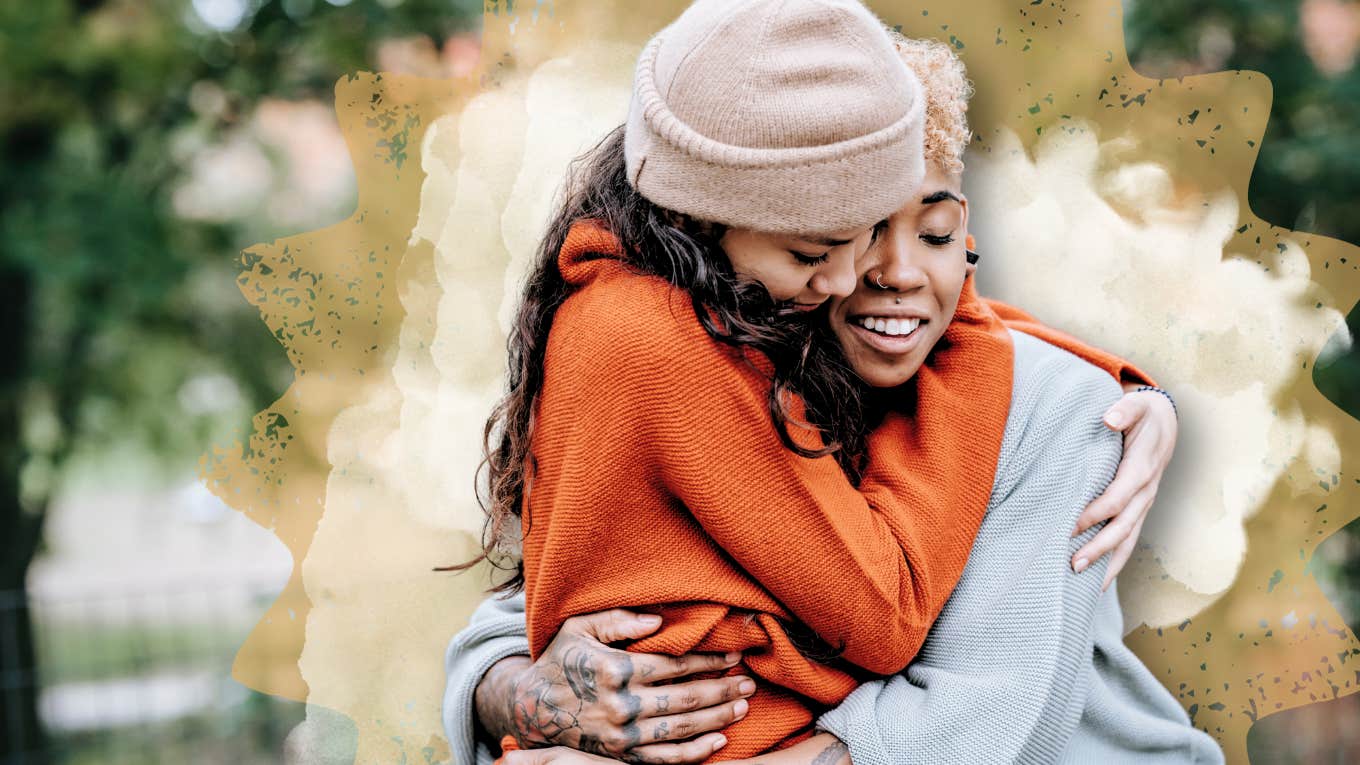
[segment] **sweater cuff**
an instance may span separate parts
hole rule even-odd
[[[1156,387],[1160,387],[1151,376],[1139,368],[1129,363],[1125,362],[1118,370],[1118,378],[1121,384],[1146,385]]]
[[[522,616],[518,618],[497,618],[490,621],[471,625],[456,636],[448,648],[445,662],[447,681],[443,702],[443,722],[454,763],[491,763],[495,755],[478,742],[475,729],[475,690],[487,671],[499,661],[510,656],[529,656],[529,645],[524,633],[525,625]]]

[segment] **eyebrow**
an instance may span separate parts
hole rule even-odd
[[[962,205],[962,199],[951,191],[947,190],[939,190],[921,199],[921,204],[926,205],[933,204],[944,201],[948,199],[958,202]]]

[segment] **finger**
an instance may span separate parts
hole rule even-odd
[[[1146,513],[1151,501],[1151,492],[1143,491],[1136,495],[1123,512],[1116,516],[1098,533],[1075,553],[1072,558],[1073,570],[1079,572],[1116,547],[1130,536],[1132,530]]]
[[[604,611],[572,617],[563,622],[562,631],[571,632],[592,638],[602,643],[610,643],[625,640],[639,639],[655,632],[661,626],[661,617],[650,614],[641,614],[621,609],[612,609]]]
[[[1130,558],[1137,545],[1146,516],[1142,516],[1135,525],[1129,537],[1116,548],[1112,555],[1101,591],[1106,591]]]
[[[692,653],[679,656],[669,656],[657,654],[632,654],[637,669],[635,679],[644,683],[653,683],[659,681],[668,681],[698,673],[724,670],[734,666],[741,660],[741,652],[730,652],[726,654],[708,653]]]
[[[1102,494],[1093,500],[1083,511],[1079,517],[1071,536],[1078,536],[1096,524],[1121,514],[1129,505],[1137,494],[1144,489],[1151,478],[1151,472],[1148,467],[1140,461],[1126,454],[1119,466],[1113,479]]]
[[[707,709],[741,698],[746,698],[754,693],[756,686],[753,680],[747,676],[737,675],[652,687],[639,692],[642,702],[642,713],[639,719],[653,718]]]
[[[547,765],[554,761],[559,747],[544,749],[517,750],[506,752],[498,762],[502,765]]]
[[[1124,431],[1136,424],[1146,414],[1148,403],[1147,398],[1132,391],[1123,395],[1104,415],[1103,422],[1109,429],[1117,431]]]
[[[684,764],[701,762],[727,744],[727,738],[719,733],[710,733],[688,742],[651,744],[634,748],[623,756],[624,761],[643,763],[677,763]]]
[[[745,698],[720,705],[688,713],[664,716],[651,719],[644,724],[640,724],[641,734],[638,745],[684,740],[702,733],[720,730],[745,717],[749,709],[749,704]]]

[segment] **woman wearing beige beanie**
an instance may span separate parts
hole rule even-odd
[[[825,660],[832,654],[873,673],[892,674],[909,662],[954,584],[976,526],[957,520],[953,477],[936,484],[914,466],[941,456],[902,452],[904,420],[891,414],[870,432],[859,381],[846,369],[819,305],[856,287],[855,257],[865,251],[877,223],[909,202],[923,174],[924,98],[878,21],[855,2],[827,0],[728,2],[701,0],[649,44],[640,58],[628,123],[593,151],[573,178],[542,245],[511,338],[510,391],[488,423],[488,556],[513,563],[515,574],[501,589],[526,589],[530,644],[537,656],[568,617],[613,606],[651,605],[666,622],[639,651],[753,651],[770,659],[743,667],[758,680],[748,716],[728,729],[723,757],[756,754],[805,735],[816,708],[844,699],[862,674]],[[523,560],[513,557],[522,525]],[[965,543],[938,549],[945,537]]]

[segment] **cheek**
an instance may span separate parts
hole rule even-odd
[[[758,281],[763,284],[773,297],[778,300],[790,299],[801,293],[808,280],[810,269],[792,261],[792,256],[779,250],[766,252],[747,252],[729,256],[734,271],[740,276]]]
[[[947,269],[941,269],[932,275],[932,283],[936,296],[936,300],[940,305],[944,316],[952,317],[957,307],[962,289],[969,271],[966,261],[960,258],[961,263],[956,266],[952,265]]]

